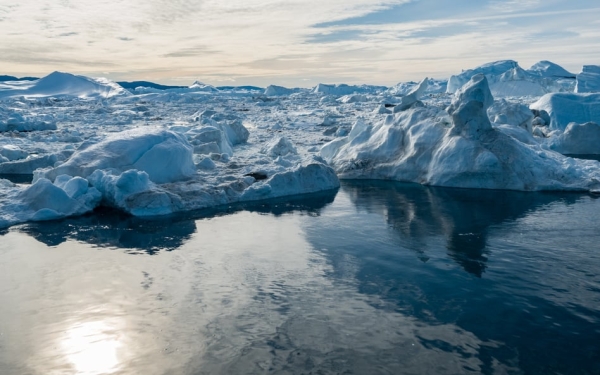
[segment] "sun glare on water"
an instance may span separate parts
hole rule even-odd
[[[111,374],[119,370],[121,366],[119,353],[123,345],[122,338],[117,328],[106,321],[92,321],[73,325],[66,331],[64,339],[61,342],[61,348],[66,358],[73,366],[77,374],[90,375]]]

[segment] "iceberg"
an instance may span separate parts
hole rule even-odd
[[[557,130],[564,131],[569,123],[573,122],[583,124],[583,123],[592,122],[600,123],[600,94],[557,93],[553,93],[545,95],[535,102],[530,105],[530,109],[534,110],[540,118],[541,117],[551,130]]]
[[[87,98],[108,98],[121,95],[119,96],[131,95],[128,91],[116,83],[104,78],[93,78],[61,72],[54,72],[35,81],[28,81],[26,85],[22,81],[12,87],[5,85],[0,92],[0,99],[10,98],[23,96],[28,97],[64,97]]]
[[[557,135],[549,139],[548,144],[549,148],[563,154],[575,154],[600,155],[600,126],[598,123],[590,122],[583,124],[578,124],[573,122],[568,125],[563,133]]]
[[[581,73],[578,74],[576,83],[575,92],[578,93],[595,93],[600,92],[600,66],[594,65],[584,65]]]
[[[474,76],[477,74],[484,74],[488,81],[492,94],[496,97],[518,97],[541,96],[547,93],[555,92],[572,91],[574,83],[572,74],[568,72],[556,64],[546,61],[541,61],[535,64],[529,70],[525,70],[520,67],[516,61],[510,60],[503,60],[482,65],[474,69],[467,70],[457,75],[451,76],[448,82],[446,93],[454,93]]]
[[[543,148],[537,143],[527,144],[494,128],[488,118],[487,111],[494,101],[486,77],[482,74],[476,74],[458,91],[447,111],[433,107],[417,107],[386,117],[383,121],[373,124],[356,123],[347,137],[337,139],[323,146],[321,154],[336,170],[340,178],[355,179],[389,179],[438,186],[532,191],[545,190],[570,190],[587,191],[600,189],[600,163],[595,161],[577,160]]]
[[[54,168],[36,171],[34,179],[43,177],[52,180],[62,174],[86,178],[97,170],[110,170],[120,172],[134,169],[147,173],[150,180],[156,183],[167,183],[191,178],[197,172],[192,157],[193,149],[184,137],[176,133],[162,129],[138,128],[117,133],[108,137],[102,141],[76,151],[66,162]]]

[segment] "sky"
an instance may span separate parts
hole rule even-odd
[[[310,87],[320,83],[378,84],[387,85],[428,77],[443,78],[491,61],[513,59],[526,69],[539,60],[550,60],[575,73],[581,71],[582,65],[600,65],[600,1],[590,0],[249,0],[0,0],[0,73],[19,76],[43,76],[55,70],[96,77],[101,76],[117,81],[148,80],[166,84],[188,85],[197,80],[214,85],[281,85],[289,87]]]

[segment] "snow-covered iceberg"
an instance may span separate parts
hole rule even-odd
[[[533,191],[538,190],[577,190],[584,191],[600,189],[600,163],[594,161],[578,160],[544,149],[537,143],[527,144],[492,127],[486,112],[494,101],[484,74],[477,74],[459,90],[447,111],[433,107],[417,107],[392,115],[388,115],[385,120],[372,125],[358,122],[347,137],[337,139],[323,146],[321,154],[336,170],[341,178],[390,179],[439,186]]]
[[[12,98],[21,96],[30,97],[65,97],[88,98],[107,98],[119,95],[129,95],[129,92],[116,83],[104,78],[93,78],[61,72],[54,72],[46,76],[35,81],[28,81],[26,85],[19,81],[17,85],[9,86],[5,83],[0,91],[0,99]]]

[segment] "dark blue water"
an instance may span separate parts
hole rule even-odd
[[[23,225],[0,233],[0,374],[33,373],[263,374],[600,374],[600,199],[591,195],[464,190],[380,182],[345,182],[338,193],[322,194],[286,202],[276,201],[148,221],[106,210],[75,219]]]

